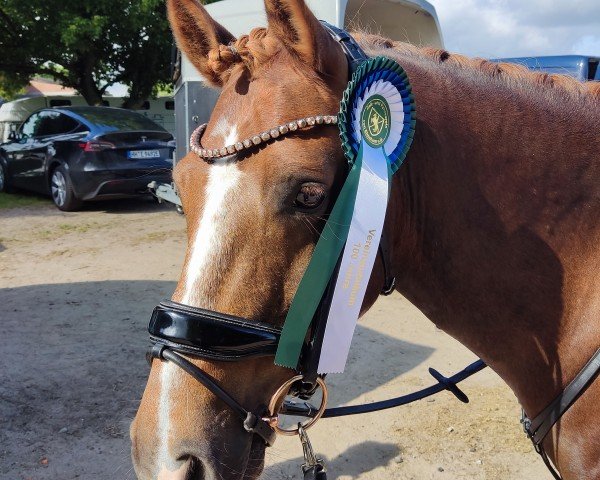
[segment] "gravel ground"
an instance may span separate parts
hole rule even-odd
[[[148,343],[145,330],[151,310],[159,300],[170,296],[179,273],[185,246],[185,220],[173,210],[146,200],[96,204],[78,213],[62,213],[47,205],[0,210],[0,317],[3,336],[0,346],[0,480],[133,479],[128,430],[142,393],[148,371],[144,355]],[[472,401],[465,406],[446,393],[400,409],[348,419],[325,419],[310,432],[314,447],[327,461],[331,479],[436,479],[543,480],[551,478],[520,430],[516,398],[491,371],[485,371],[462,386]],[[359,325],[347,373],[329,377],[333,404],[372,401],[404,393],[431,384],[426,368],[431,365],[448,375],[474,360],[474,355],[432,325],[400,295],[382,298]],[[268,453],[264,479],[299,479],[300,447],[296,438],[281,438]]]

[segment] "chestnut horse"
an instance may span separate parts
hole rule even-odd
[[[403,167],[394,177],[384,233],[393,247],[391,262],[399,291],[443,329],[485,360],[507,383],[531,418],[555,398],[600,346],[600,109],[600,86],[559,76],[527,72],[523,67],[470,59],[441,50],[423,49],[359,33],[356,37],[366,53],[394,58],[408,73],[417,103],[416,137]],[[187,217],[188,248],[182,274],[172,300],[281,326],[329,210],[348,171],[335,125],[321,125],[258,146],[238,161],[215,160],[209,164],[191,152],[177,164],[174,175]],[[205,148],[218,149],[295,119],[311,115],[336,114],[348,77],[347,61],[339,45],[324,30],[302,0],[265,0],[268,25],[236,40],[194,0],[168,0],[169,16],[179,47],[208,81],[223,89],[202,140]],[[139,410],[131,428],[133,462],[139,479],[258,479],[263,467],[265,442],[243,430],[238,419],[225,404],[172,363],[154,360]],[[591,384],[545,438],[545,449],[565,480],[600,479],[600,381]],[[250,410],[267,403],[275,390],[295,372],[274,365],[272,356],[231,363],[192,359]],[[362,311],[368,310],[376,300],[384,280],[380,261],[375,264]]]

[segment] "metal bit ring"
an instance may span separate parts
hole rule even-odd
[[[278,412],[276,412],[276,408],[289,392],[292,385],[296,382],[303,379],[303,375],[297,375],[285,382],[275,393],[271,399],[268,408],[269,417],[262,418],[274,429],[276,433],[286,436],[291,436],[300,435],[298,426],[290,430],[281,428],[278,423]],[[321,404],[315,415],[302,426],[303,431],[307,430],[317,422],[322,416],[327,406],[328,394],[326,383],[322,378],[318,377],[316,381],[321,388],[323,393]]]

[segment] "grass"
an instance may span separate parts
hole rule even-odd
[[[64,224],[59,224],[58,227],[60,231],[67,233],[71,232],[80,233],[84,233],[95,227],[100,225],[96,222],[92,222],[90,223],[86,223]]]
[[[36,195],[20,194],[9,194],[0,192],[0,209],[8,209],[22,207],[50,205],[50,199],[48,198]]]
[[[55,240],[67,234],[74,233],[83,234],[101,225],[97,222],[90,222],[88,223],[71,223],[73,224],[62,223],[55,226],[55,228],[36,231],[35,235],[37,239],[46,240]]]

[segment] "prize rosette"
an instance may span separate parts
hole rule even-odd
[[[404,69],[393,60],[385,57],[377,57],[365,62],[356,70],[343,95],[338,121],[340,136],[345,155],[351,166],[354,164],[363,138],[373,148],[382,147],[389,162],[391,172],[394,173],[398,170],[405,158],[413,139],[416,121],[415,103],[411,85]]]

